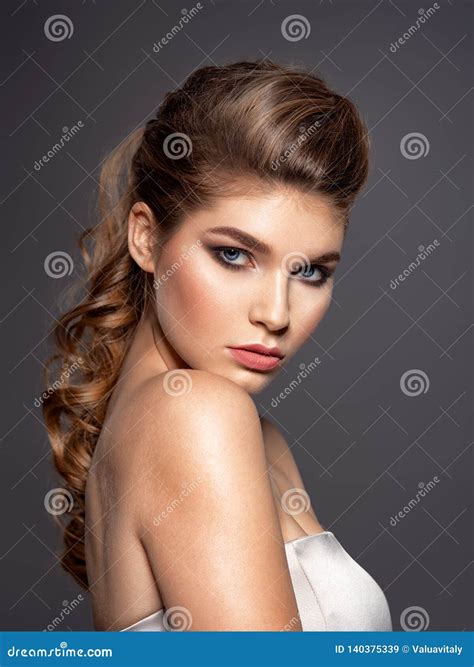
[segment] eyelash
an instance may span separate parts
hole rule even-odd
[[[214,256],[219,263],[231,270],[240,270],[244,268],[242,265],[238,265],[224,259],[220,254],[222,251],[231,250],[237,251],[243,254],[248,258],[252,257],[246,250],[232,246],[217,246],[210,248]],[[314,287],[320,287],[324,285],[332,275],[332,272],[323,266],[312,264],[310,267],[318,270],[322,274],[322,278],[318,281],[313,281],[303,278],[302,281],[307,283]]]

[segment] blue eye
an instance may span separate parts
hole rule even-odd
[[[324,285],[332,274],[330,270],[323,266],[314,264],[300,263],[300,265],[291,272],[291,274],[303,278],[302,282],[304,282],[315,287],[320,287]]]
[[[314,265],[307,265],[301,268],[304,270],[299,270],[296,274],[297,276],[299,271],[302,272],[298,274],[304,278],[309,280],[306,281],[320,284],[323,283],[328,276],[328,273],[324,273],[322,269]],[[315,280],[313,280],[316,270],[320,277]]]
[[[238,248],[223,246],[225,247],[215,247],[211,249],[214,255],[219,262],[229,268],[234,269],[238,269],[243,268],[246,260],[243,258],[249,259],[249,255],[244,251]],[[239,259],[244,259],[244,261],[238,262]]]
[[[309,266],[305,266],[302,275],[304,275],[304,277],[312,277],[312,275],[314,275],[314,271],[316,267],[315,267],[311,265]],[[308,270],[313,272],[309,276],[307,273]]]
[[[241,270],[245,268],[246,263],[250,259],[251,255],[245,250],[229,246],[210,247],[210,249],[216,260],[222,265],[231,270]],[[324,285],[332,274],[332,272],[323,266],[311,264],[306,264],[293,272],[293,275],[302,277],[302,281],[314,287],[320,287]]]
[[[227,248],[221,251],[225,259],[233,263],[238,257],[242,254],[240,250],[233,248]]]

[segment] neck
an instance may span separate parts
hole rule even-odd
[[[121,376],[136,376],[143,380],[145,376],[150,376],[178,368],[189,368],[185,361],[180,358],[167,339],[162,330],[152,304],[142,317],[136,328],[135,332],[122,366]]]

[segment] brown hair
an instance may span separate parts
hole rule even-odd
[[[143,200],[154,212],[161,246],[170,238],[185,215],[198,208],[209,206],[216,197],[238,192],[245,180],[260,189],[283,186],[327,196],[340,213],[345,228],[351,207],[368,174],[369,142],[365,125],[352,101],[329,89],[323,79],[292,66],[283,66],[265,60],[203,67],[193,72],[180,87],[166,95],[154,118],[135,131],[105,159],[99,180],[99,223],[81,236],[79,242],[86,269],[85,298],[62,316],[52,331],[57,350],[47,363],[46,382],[50,388],[61,367],[63,371],[42,408],[53,451],[54,464],[73,503],[66,517],[61,564],[83,588],[88,588],[84,546],[85,520],[85,490],[89,466],[126,350],[144,310],[153,296],[149,277],[133,260],[128,250],[127,219],[132,204]],[[71,373],[63,372],[72,367],[80,369]]]

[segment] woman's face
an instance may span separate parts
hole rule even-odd
[[[215,206],[188,216],[163,248],[154,268],[157,319],[166,343],[187,367],[209,371],[229,378],[253,394],[265,388],[283,365],[292,357],[319,324],[330,304],[334,273],[343,241],[343,224],[332,207],[321,196],[275,191],[269,195],[223,198]],[[276,347],[283,358],[252,352],[242,352],[239,348],[256,344],[270,348]]]

